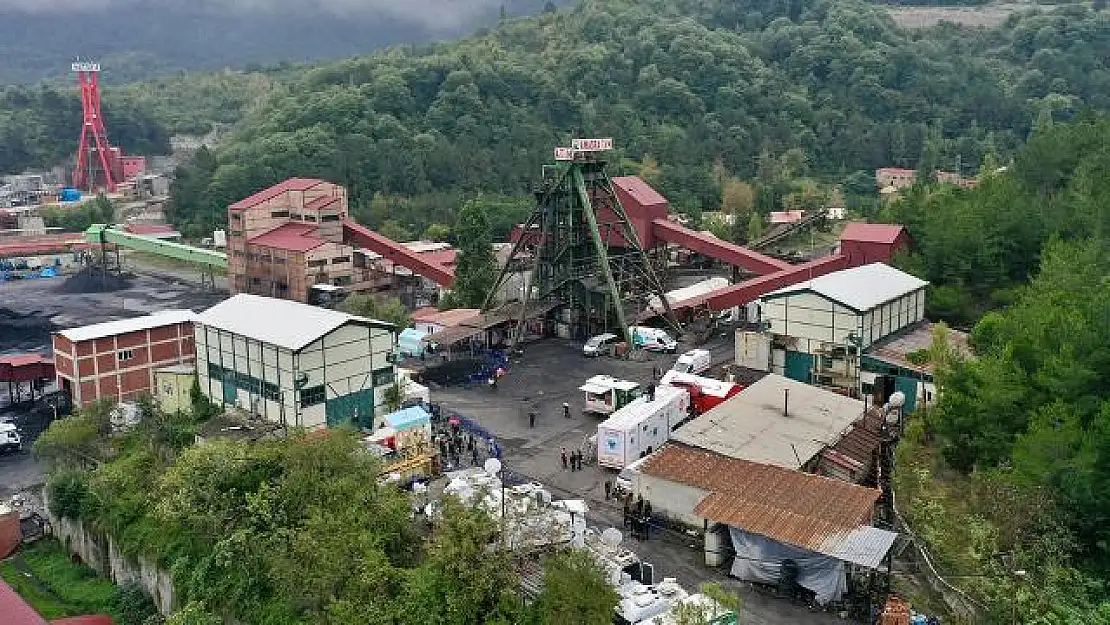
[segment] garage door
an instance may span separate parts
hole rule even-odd
[[[785,359],[785,377],[802,382],[809,383],[813,365],[813,359],[810,354],[792,351],[787,351]]]

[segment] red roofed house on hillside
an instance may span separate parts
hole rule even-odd
[[[911,241],[910,236],[903,226],[892,224],[875,224],[854,222],[848,224],[841,235],[838,253],[850,257],[852,266],[859,266],[876,262],[889,263],[897,251],[908,248]]]

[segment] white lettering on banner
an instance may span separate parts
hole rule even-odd
[[[84,62],[76,62],[71,65],[72,72],[100,72],[100,66],[98,63]]]
[[[556,147],[554,150],[554,156],[556,161],[568,161],[573,160],[575,151],[574,148],[560,147]]]
[[[572,146],[575,150],[587,152],[600,151],[604,151],[613,149],[613,138],[601,138],[599,139],[572,139]]]

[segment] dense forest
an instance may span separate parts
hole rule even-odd
[[[187,233],[198,234],[221,223],[225,204],[291,175],[319,175],[348,186],[355,210],[367,215],[375,193],[391,198],[419,198],[431,193],[454,193],[451,210],[461,205],[462,195],[481,191],[513,196],[526,192],[553,148],[575,135],[614,136],[618,170],[643,173],[684,211],[716,208],[721,198],[716,168],[744,178],[774,182],[789,161],[792,176],[812,174],[863,192],[873,191],[871,169],[882,166],[915,166],[927,157],[939,168],[974,172],[987,153],[1006,160],[1025,140],[1034,123],[1069,119],[1084,107],[1110,108],[1110,17],[1079,6],[1017,16],[993,32],[944,26],[917,34],[898,30],[883,9],[846,0],[769,2],[588,0],[575,10],[505,22],[492,31],[453,44],[402,48],[305,70],[248,115],[226,146],[184,174],[176,191],[174,217]],[[405,211],[406,226],[421,230],[434,220],[418,211]]]
[[[899,508],[936,556],[943,573],[972,596],[994,623],[1110,624],[1110,429],[1110,353],[1104,335],[1110,321],[1110,266],[1107,262],[1110,182],[1110,117],[1093,117],[1070,124],[1038,128],[1009,168],[988,167],[977,190],[922,186],[892,207],[891,214],[908,225],[918,244],[915,253],[900,262],[929,281],[958,318],[971,319],[981,311],[959,309],[978,300],[996,309],[981,316],[970,333],[975,360],[938,357],[940,404],[918,416],[900,448],[896,479]]]

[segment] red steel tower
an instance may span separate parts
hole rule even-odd
[[[119,178],[119,154],[109,143],[101,112],[101,105],[98,84],[99,63],[77,61],[71,65],[71,70],[77,74],[80,88],[83,112],[83,121],[73,176],[73,186],[83,190],[91,191],[98,187],[102,187],[108,191],[114,191]]]

